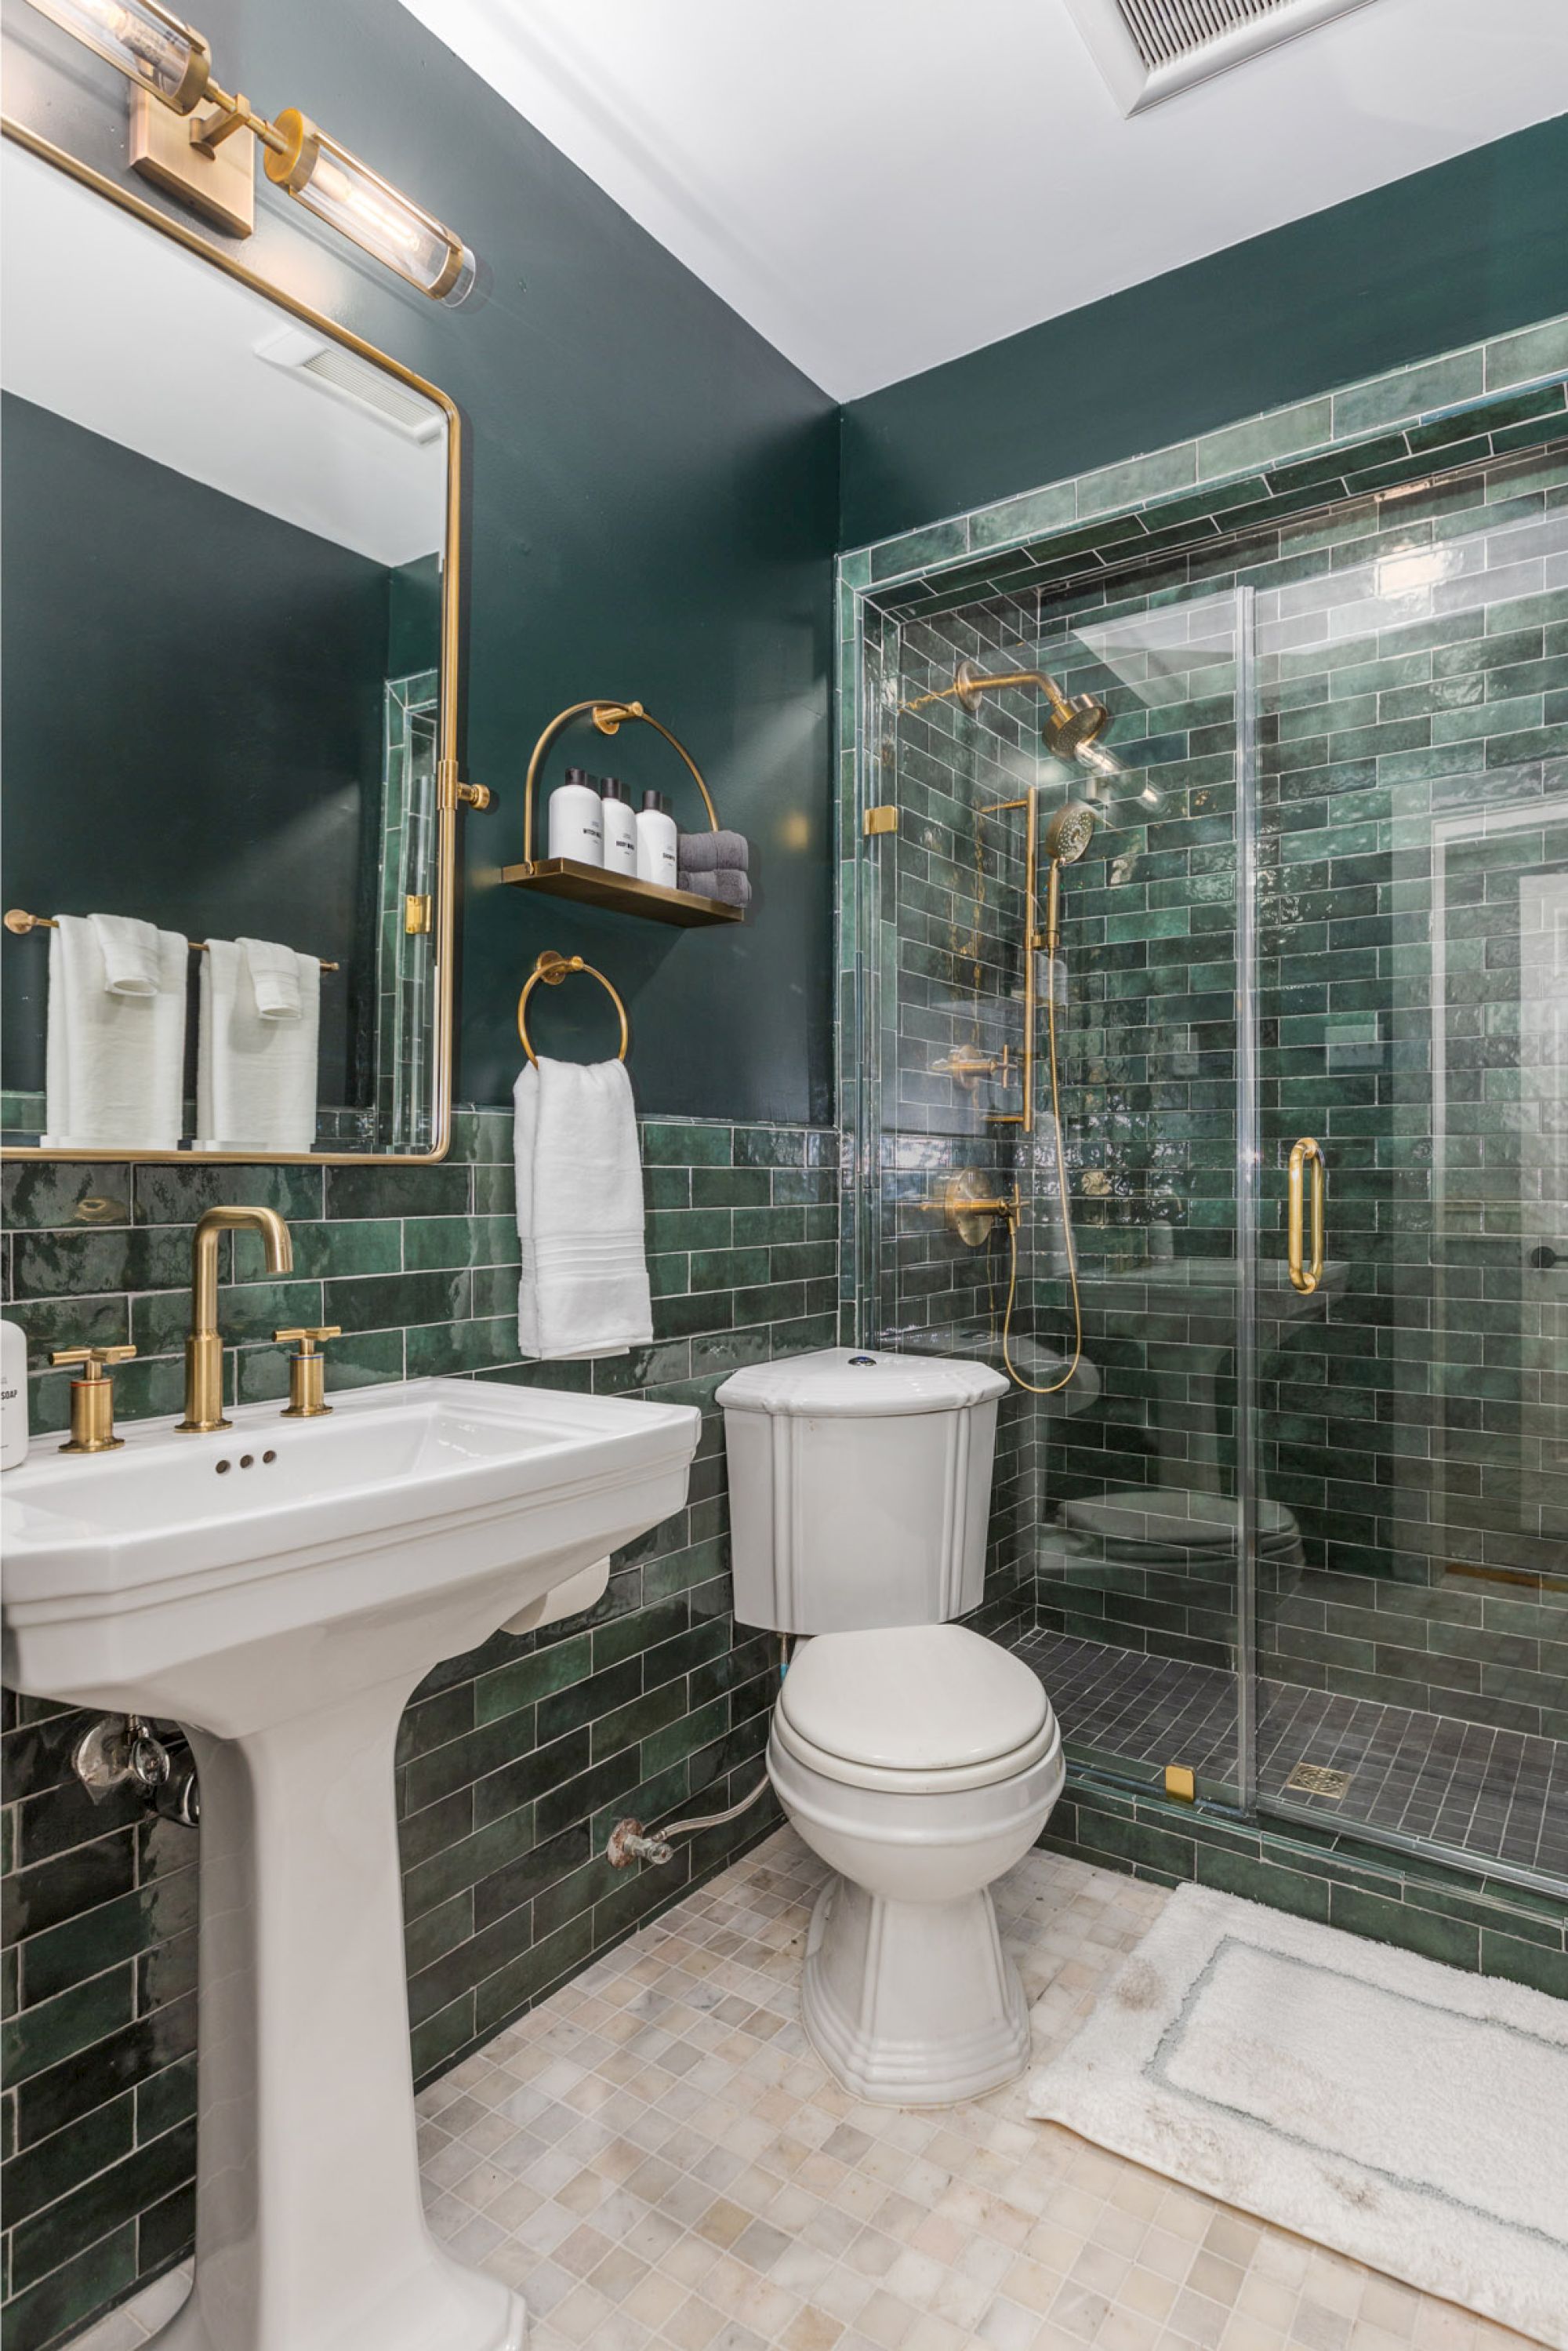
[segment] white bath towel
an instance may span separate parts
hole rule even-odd
[[[197,1148],[308,1152],[316,1142],[320,966],[314,957],[297,956],[301,1012],[293,1021],[262,1017],[246,958],[236,942],[211,940],[202,959],[197,1082]]]
[[[514,1089],[517,1221],[522,1259],[518,1315],[519,1351],[526,1356],[561,1360],[620,1354],[653,1340],[651,1298],[645,1254],[642,1175],[632,1088],[626,1068],[619,1060],[588,1066],[543,1059],[524,1068]]]
[[[173,933],[156,932],[158,987],[153,994],[110,993],[103,952],[93,918],[61,915],[50,937],[47,1049],[47,1145],[171,1151],[180,1144],[189,950],[186,939]]]
[[[244,955],[259,1017],[264,1020],[299,1019],[303,1012],[303,968],[311,959],[283,945],[239,936],[235,943]]]
[[[153,924],[136,918],[115,915],[91,914],[88,918],[105,965],[105,987],[111,995],[149,998],[161,992],[161,935]]]

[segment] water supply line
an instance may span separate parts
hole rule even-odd
[[[660,1829],[649,1830],[634,1817],[626,1817],[616,1823],[606,1844],[605,1857],[612,1868],[623,1868],[639,1860],[655,1866],[665,1866],[674,1856],[673,1840],[726,1824],[749,1810],[768,1790],[771,1782],[766,1771],[747,1795],[725,1810],[716,1813],[677,1820]],[[779,1681],[788,1671],[790,1646],[789,1636],[780,1635]]]

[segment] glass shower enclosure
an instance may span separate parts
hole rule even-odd
[[[1568,1879],[1568,465],[1551,448],[1322,510],[1269,541],[1209,544],[1201,560],[883,612],[868,599],[861,652],[862,803],[897,814],[857,840],[858,1314],[862,1343],[988,1356],[1006,1371],[984,1623],[1037,1663],[1080,1766],[1283,1819],[1307,1820],[1558,1893]],[[1071,802],[1093,820],[1086,848],[1055,862],[1052,821]],[[1076,745],[1062,711],[1107,715]]]

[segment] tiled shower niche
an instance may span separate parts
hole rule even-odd
[[[863,1175],[854,1245],[867,1337],[998,1354],[1010,1264],[1003,1229],[972,1248],[947,1230],[938,1204],[954,1167],[981,1168],[1023,1197],[1013,1357],[1046,1382],[1071,1361],[1072,1317],[1045,1081],[1048,989],[1054,986],[1068,1186],[1082,1305],[1085,1366],[1061,1395],[1004,1405],[1009,1482],[988,1601],[1006,1600],[1060,1705],[1080,1767],[1134,1785],[1186,1763],[1212,1795],[1549,1884],[1568,1880],[1568,1439],[1563,1425],[1568,1248],[1568,461],[1559,382],[1393,440],[1360,467],[1354,448],[1281,468],[1276,518],[1258,519],[1262,485],[1220,485],[976,561],[988,517],[968,518],[969,562],[874,587],[883,551],[854,559],[862,802],[897,804],[897,831],[863,837],[852,947],[864,1052],[858,1073]],[[1012,1126],[1023,1026],[1023,819],[981,813],[1037,786],[1043,824],[1067,796],[1089,800],[1097,822],[1087,853],[1063,872],[1061,967],[1037,960],[1035,1132]],[[1113,774],[1049,758],[1040,687],[953,695],[960,663],[993,676],[1034,669],[1107,705]],[[1328,1261],[1317,1293],[1298,1294],[1284,1268],[1285,1159],[1311,1134],[1330,1164]],[[1255,1582],[1239,1573],[1243,1455],[1253,1464]],[[1237,1168],[1257,1146],[1256,1198]]]

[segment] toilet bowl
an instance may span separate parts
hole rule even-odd
[[[1017,1973],[1001,1945],[990,1887],[1040,1837],[1064,1782],[1061,1738],[1039,1677],[1015,1655],[952,1620],[980,1604],[998,1400],[1008,1384],[988,1365],[963,1360],[832,1350],[747,1369],[721,1385],[730,1469],[736,1617],[799,1635],[770,1727],[767,1769],[784,1810],[803,1838],[833,1872],[814,1909],[801,1978],[805,2032],[842,2085],[867,2101],[915,2106],[946,2105],[984,2094],[1017,2075],[1029,2057],[1028,2015]]]
[[[810,1924],[802,1981],[802,2024],[813,2043],[842,2084],[871,2102],[942,2105],[978,2095],[1013,2078],[1028,2059],[1029,2017],[1016,1970],[1001,1946],[990,1886],[1035,1844],[1061,1792],[1065,1771],[1060,1733],[1038,1677],[1016,1656],[960,1626],[942,1625],[821,1636],[803,1646],[786,1677],[771,1726],[767,1767],[781,1804],[804,1840],[836,1874],[821,1893]]]

